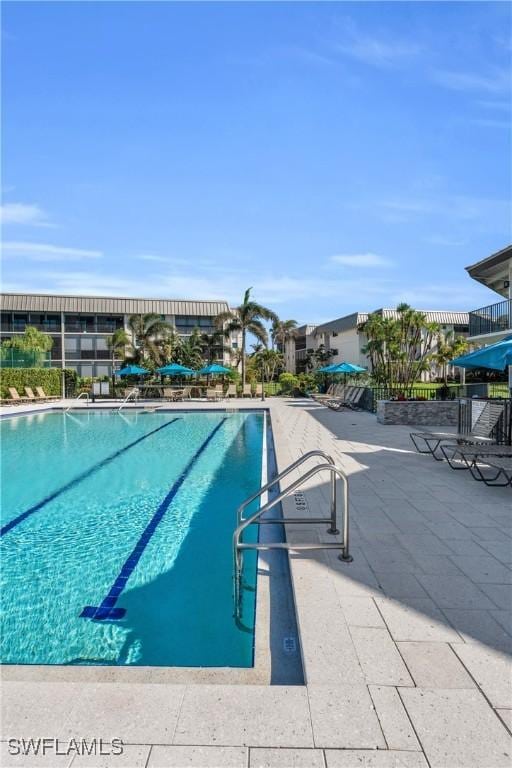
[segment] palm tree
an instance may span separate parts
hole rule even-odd
[[[432,356],[436,364],[442,369],[442,373],[445,386],[447,385],[448,377],[448,365],[452,359],[464,354],[468,347],[468,342],[464,337],[460,336],[456,337],[453,331],[449,331],[445,334],[439,333],[437,337],[437,347],[435,352]]]
[[[254,353],[255,361],[262,372],[266,381],[273,381],[274,378],[278,369],[282,367],[284,360],[283,354],[276,350],[263,348]]]
[[[241,353],[242,375],[242,384],[245,385],[246,377],[246,336],[248,331],[262,343],[267,346],[268,335],[262,320],[276,321],[277,317],[273,311],[251,300],[250,295],[252,288],[248,288],[245,292],[241,305],[218,315],[216,321],[218,327],[223,328],[224,336],[228,339],[232,333],[240,332],[242,337]]]
[[[127,347],[131,346],[131,340],[124,328],[119,328],[108,338],[107,343],[112,355],[112,374],[114,374],[115,365],[115,361],[121,357],[124,358]]]
[[[273,346],[276,345],[280,346],[284,352],[286,342],[295,337],[297,325],[296,321],[292,319],[288,320],[281,320],[276,318],[271,328],[271,337]]]
[[[227,351],[228,349],[224,342],[224,333],[220,329],[210,334],[206,333],[202,333],[200,338],[203,354],[205,354],[209,365],[212,363]]]
[[[165,364],[173,362],[176,362],[176,359],[179,354],[179,350],[181,346],[181,340],[179,336],[173,328],[163,337],[159,344]]]
[[[174,330],[172,326],[166,321],[161,319],[160,315],[152,313],[145,314],[136,314],[129,317],[128,324],[133,336],[134,360],[137,363],[152,362],[160,366],[165,360],[165,356],[162,347],[163,342]]]
[[[183,365],[194,369],[202,367],[203,361],[203,348],[201,340],[201,335],[198,329],[196,327],[187,339],[182,339],[180,344],[176,351],[177,362]]]

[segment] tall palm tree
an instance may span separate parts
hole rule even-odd
[[[246,336],[248,331],[262,343],[267,346],[268,335],[262,320],[276,321],[277,317],[274,312],[252,300],[250,295],[252,288],[248,288],[245,292],[242,303],[238,307],[220,314],[216,317],[216,325],[223,330],[225,338],[230,338],[231,333],[240,332],[242,337],[241,353],[242,375],[242,384],[245,385],[246,379]]]
[[[283,320],[276,318],[271,327],[271,337],[273,345],[279,345],[284,352],[285,343],[295,336],[297,326],[297,322],[293,319]]]
[[[217,330],[210,334],[206,333],[202,333],[200,338],[203,354],[205,353],[208,364],[212,363],[222,355],[229,349],[224,342],[225,337],[223,331]]]
[[[107,344],[111,352],[112,368],[112,374],[114,374],[115,360],[125,356],[127,347],[131,347],[131,339],[124,328],[119,328],[107,339]]]
[[[170,335],[173,331],[173,327],[166,321],[161,319],[158,314],[150,313],[145,314],[135,314],[131,316],[128,321],[128,325],[133,335],[134,359],[136,363],[152,362],[160,366],[165,360],[165,356],[162,347],[162,343],[166,337]]]

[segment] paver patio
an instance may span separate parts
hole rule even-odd
[[[44,765],[107,768],[114,766],[238,766],[364,768],[506,768],[512,764],[511,724],[512,696],[510,655],[512,648],[512,495],[509,489],[488,488],[412,449],[407,428],[378,425],[372,413],[334,412],[310,402],[273,398],[265,403],[271,410],[278,469],[315,447],[329,452],[350,477],[351,535],[352,564],[341,563],[332,551],[290,553],[290,562],[305,680],[305,686],[191,685],[35,681],[7,670],[2,695],[3,737],[122,738],[127,745],[123,757],[25,760],[8,756],[4,743],[1,766]],[[317,475],[304,489],[309,512],[325,517],[328,500],[327,478]],[[289,526],[290,542],[331,540],[323,526]],[[283,504],[284,516],[300,516],[292,497]],[[260,407],[259,401],[244,402],[242,407]]]

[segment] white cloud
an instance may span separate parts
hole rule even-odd
[[[37,226],[50,226],[47,215],[37,204],[9,203],[0,206],[0,221],[4,224],[15,224]]]
[[[391,67],[402,63],[419,54],[422,48],[419,44],[394,38],[382,36],[371,36],[360,31],[351,20],[345,22],[341,29],[339,38],[333,48],[339,53],[367,64],[378,67]]]
[[[459,71],[435,70],[432,74],[434,81],[446,88],[459,91],[479,91],[492,94],[509,93],[511,83],[510,72],[506,69],[501,69],[487,74]]]
[[[330,257],[330,262],[346,266],[360,268],[383,267],[387,267],[392,265],[391,261],[375,253],[367,252],[368,253],[345,254],[338,254]]]
[[[97,259],[102,257],[102,252],[97,250],[91,250],[72,247],[66,247],[43,243],[12,241],[7,241],[2,244],[2,252],[4,256],[16,256],[29,259],[35,261],[76,261],[86,259]]]

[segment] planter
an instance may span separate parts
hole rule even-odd
[[[458,400],[443,401],[439,400],[421,401],[401,401],[379,400],[377,404],[377,421],[382,424],[391,425],[434,426],[458,426]]]

